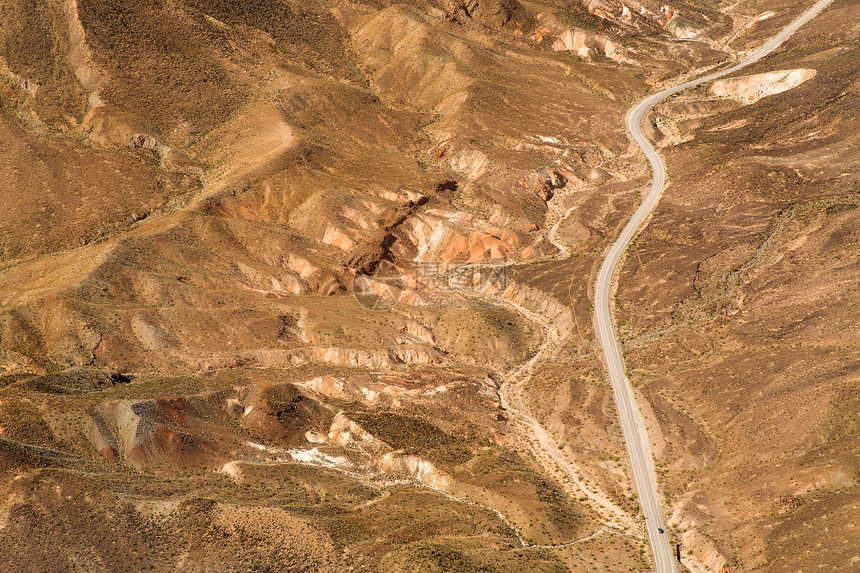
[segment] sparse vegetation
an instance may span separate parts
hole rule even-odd
[[[792,12],[773,0],[729,6],[710,0],[635,9],[613,2],[244,0],[80,0],[63,5],[7,0],[0,29],[0,525],[0,569],[19,571],[480,571],[646,570],[649,563],[625,451],[593,328],[592,280],[606,248],[641,200],[647,176],[642,157],[632,154],[623,121],[629,103],[686,73],[716,65],[780,28]],[[843,0],[756,69],[815,67],[814,79],[746,107],[699,89],[667,100],[647,122],[670,166],[665,200],[627,255],[614,306],[628,367],[652,436],[666,509],[696,557],[723,555],[726,568],[797,570],[825,563],[848,570],[855,565],[857,404],[856,394],[857,188],[855,131],[856,8]],[[506,264],[505,284],[452,286],[433,274],[433,266],[488,264]]]

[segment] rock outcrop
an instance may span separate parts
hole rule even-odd
[[[714,95],[733,98],[745,104],[752,104],[765,97],[781,93],[794,88],[810,80],[816,76],[817,70],[802,68],[800,69],[775,71],[760,74],[716,80],[711,84],[710,91]]]
[[[510,23],[518,15],[521,21],[526,15],[525,11],[517,0],[441,0],[442,7],[454,18],[458,20],[471,19],[490,27],[500,28]]]
[[[621,64],[634,65],[639,65],[631,56],[633,52],[603,34],[587,31],[583,29],[569,27],[561,23],[550,16],[541,15],[538,26],[532,34],[532,39],[539,43],[545,44],[555,51],[565,51],[574,53],[584,60],[589,61],[595,56],[602,56]]]

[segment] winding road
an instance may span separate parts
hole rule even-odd
[[[788,37],[828,6],[834,0],[820,0],[798,19],[737,65],[665,90],[647,97],[632,108],[627,118],[628,129],[649,160],[654,175],[649,193],[627,224],[605,258],[598,275],[595,293],[595,317],[626,444],[655,562],[655,570],[659,573],[671,573],[675,571],[675,561],[667,535],[659,532],[665,525],[657,491],[655,471],[648,435],[625,372],[625,368],[613,327],[611,312],[611,298],[613,279],[617,266],[625,250],[660,198],[666,179],[665,166],[654,148],[642,133],[641,126],[645,114],[657,103],[684,90],[735,72],[767,56]]]

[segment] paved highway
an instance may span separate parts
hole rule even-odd
[[[653,173],[653,181],[648,195],[625,227],[605,258],[598,275],[595,296],[595,316],[626,444],[655,562],[655,570],[659,573],[671,573],[675,571],[674,557],[667,535],[659,533],[658,528],[665,528],[662,511],[658,498],[655,473],[648,435],[625,373],[625,369],[613,327],[610,310],[612,279],[621,256],[660,198],[666,179],[665,167],[658,154],[640,130],[645,115],[653,105],[681,91],[732,73],[768,55],[789,36],[829,5],[834,0],[821,0],[798,19],[740,63],[732,67],[651,95],[632,108],[627,119],[628,129],[649,160]]]

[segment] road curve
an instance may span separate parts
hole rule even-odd
[[[639,102],[628,114],[627,126],[634,139],[644,152],[652,167],[653,179],[648,195],[627,224],[605,258],[598,275],[595,290],[595,317],[626,444],[655,562],[655,570],[659,573],[673,573],[675,569],[674,557],[666,534],[660,534],[658,528],[664,528],[662,509],[658,500],[655,471],[648,436],[629,383],[611,319],[611,295],[612,279],[621,256],[660,198],[666,179],[665,166],[654,148],[642,133],[641,124],[645,115],[652,106],[670,96],[689,88],[732,73],[768,55],[788,37],[828,6],[834,0],[820,0],[798,19],[740,63],[727,69],[679,85],[652,95]]]

